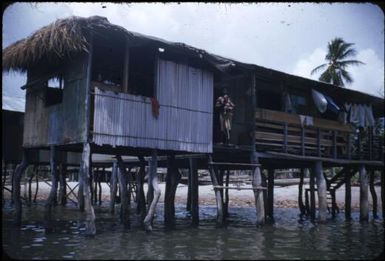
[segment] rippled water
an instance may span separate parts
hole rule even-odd
[[[134,221],[130,230],[124,231],[118,220],[118,213],[113,216],[108,213],[107,208],[96,208],[96,219],[97,234],[94,238],[84,237],[84,225],[81,221],[83,215],[74,207],[56,207],[54,211],[54,223],[51,230],[45,229],[46,225],[43,221],[43,206],[24,207],[22,228],[17,228],[11,225],[12,219],[10,208],[3,208],[2,223],[2,233],[3,249],[11,258],[26,259],[350,259],[374,259],[384,250],[384,224],[382,219],[363,224],[358,221],[359,213],[353,213],[353,221],[345,222],[343,212],[336,220],[331,220],[325,225],[315,225],[308,221],[299,221],[297,209],[275,209],[275,224],[258,228],[254,227],[255,217],[255,209],[246,207],[242,208],[230,208],[229,225],[225,228],[215,228],[215,222],[216,210],[215,206],[200,206],[200,224],[198,228],[191,228],[190,221],[183,205],[177,205],[176,211],[177,221],[175,230],[165,230],[163,223],[163,205],[159,205],[152,233],[146,233]]]

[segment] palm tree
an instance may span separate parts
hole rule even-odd
[[[326,67],[326,70],[320,75],[319,80],[324,82],[331,83],[335,85],[343,87],[345,83],[352,84],[353,80],[350,74],[346,69],[349,65],[360,65],[365,63],[357,60],[345,60],[348,58],[352,57],[356,55],[356,51],[354,48],[350,48],[355,44],[351,43],[347,43],[341,38],[336,38],[328,43],[328,52],[325,57],[325,59],[328,63],[323,64],[315,68],[311,71],[311,75],[318,72]]]

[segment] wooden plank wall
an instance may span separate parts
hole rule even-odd
[[[85,116],[84,105],[86,93],[86,75],[87,61],[86,56],[82,56],[77,59],[72,61],[70,65],[64,69],[64,79],[63,100],[61,103],[46,107],[45,104],[45,91],[42,87],[42,83],[37,83],[32,85],[27,89],[26,100],[26,108],[24,125],[23,146],[28,147],[34,147],[75,143],[80,143],[86,141]],[[39,78],[44,79],[44,76],[39,75],[38,72],[28,76],[28,80]]]

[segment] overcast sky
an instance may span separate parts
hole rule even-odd
[[[317,4],[313,3],[255,3],[228,4],[184,3],[179,4],[147,3],[123,4],[101,3],[17,3],[8,7],[3,14],[3,49],[16,41],[24,38],[44,26],[58,19],[73,15],[87,17],[94,15],[106,16],[111,23],[123,26],[128,30],[158,37],[171,41],[182,42],[222,56],[308,78],[317,79],[319,75],[310,76],[310,70],[323,63],[326,52],[327,43],[335,37],[342,37],[346,42],[353,43],[357,53],[356,58],[367,65],[349,68],[354,80],[347,88],[359,90],[379,97],[384,91],[384,14],[378,6],[367,3],[356,4],[350,3]],[[18,110],[24,110],[24,101],[25,93],[19,89],[26,82],[26,76],[11,72],[3,74],[3,108]]]

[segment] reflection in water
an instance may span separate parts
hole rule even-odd
[[[331,220],[325,225],[315,225],[306,220],[299,220],[297,209],[275,209],[276,223],[260,228],[255,228],[255,208],[230,208],[230,216],[227,228],[215,228],[216,206],[200,206],[200,224],[198,228],[191,227],[183,205],[176,205],[176,213],[177,221],[175,230],[166,230],[163,225],[162,205],[160,205],[154,224],[154,230],[151,234],[144,232],[133,216],[131,230],[124,232],[122,227],[119,223],[119,215],[111,216],[106,208],[96,208],[96,218],[97,235],[91,239],[84,236],[83,214],[73,207],[56,207],[53,211],[52,220],[54,224],[53,230],[49,234],[44,227],[43,218],[44,207],[40,206],[25,208],[22,228],[17,228],[11,225],[12,219],[12,211],[8,208],[3,208],[2,226],[3,230],[2,238],[4,250],[13,258],[24,259],[352,259],[371,259],[377,257],[384,248],[384,227],[381,219],[364,224],[359,223],[359,213],[353,213],[353,221],[346,222],[343,215],[339,215],[335,220]]]

